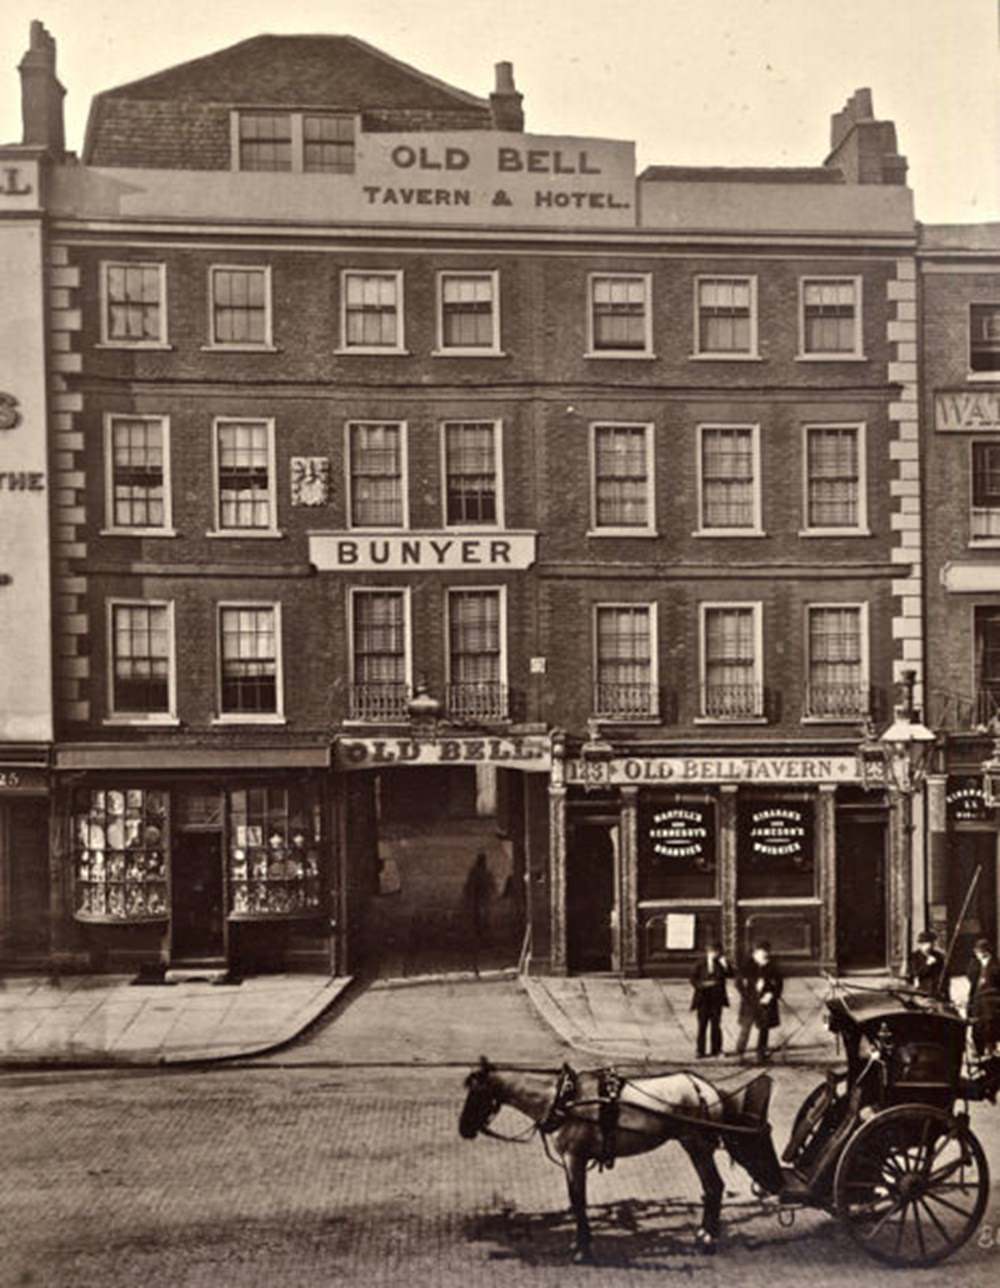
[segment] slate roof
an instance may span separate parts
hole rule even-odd
[[[356,37],[345,35],[264,35],[255,36],[222,50],[103,92],[97,98],[127,98],[139,100],[178,99],[232,104],[322,106],[359,110],[367,108],[398,108],[431,110],[482,109],[488,121],[489,101],[450,86],[386,54]]]
[[[775,184],[841,184],[845,181],[840,170],[828,167],[699,167],[654,165],[646,168],[639,176],[640,180],[671,182],[695,182]]]

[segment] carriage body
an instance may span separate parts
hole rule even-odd
[[[782,1158],[786,1169],[782,1200],[822,1207],[836,1215],[866,1251],[882,1261],[901,1266],[928,1266],[942,1260],[966,1242],[978,1226],[988,1198],[989,1172],[981,1147],[969,1126],[967,1113],[956,1111],[956,1103],[979,1098],[990,1090],[981,1069],[973,1079],[963,1076],[966,1022],[949,1002],[904,991],[865,991],[840,993],[827,1001],[829,1029],[843,1041],[847,1066],[816,1087],[800,1108]]]

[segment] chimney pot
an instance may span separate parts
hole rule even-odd
[[[516,92],[512,63],[508,61],[500,61],[495,66],[495,92],[499,94],[507,94]]]
[[[515,132],[524,132],[524,115],[522,107],[523,96],[516,89],[512,64],[506,60],[495,64],[495,90],[489,96],[494,129]]]

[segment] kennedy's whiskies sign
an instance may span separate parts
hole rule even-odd
[[[466,131],[423,134],[363,133],[359,136],[353,182],[357,184],[361,218],[367,221],[529,225],[575,224],[626,227],[635,224],[635,163],[633,142],[488,131]]]

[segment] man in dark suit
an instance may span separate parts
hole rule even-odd
[[[939,996],[947,998],[947,990],[944,979],[945,961],[943,953],[935,945],[936,936],[933,931],[924,931],[918,935],[916,948],[908,964],[907,977],[913,986],[929,996]]]
[[[780,1024],[778,1003],[783,989],[783,977],[777,964],[771,957],[769,941],[760,941],[753,949],[751,960],[744,965],[737,978],[737,986],[741,996],[736,1054],[742,1058],[745,1052],[751,1027],[756,1026],[758,1031],[756,1051],[757,1063],[764,1063],[769,1059],[768,1044],[770,1030]]]
[[[696,1011],[698,1021],[696,1051],[698,1059],[706,1056],[706,1032],[709,1037],[708,1055],[713,1056],[721,1054],[722,1047],[721,1020],[722,1009],[729,1006],[725,980],[733,974],[723,954],[722,945],[714,942],[707,947],[704,957],[694,966],[690,979],[694,991],[690,1009]]]
[[[972,1034],[975,1050],[978,1056],[989,1056],[995,1054],[997,1044],[1000,1039],[1000,966],[988,940],[980,939],[974,944],[974,957],[968,971],[969,987],[968,1018],[973,1024]]]

